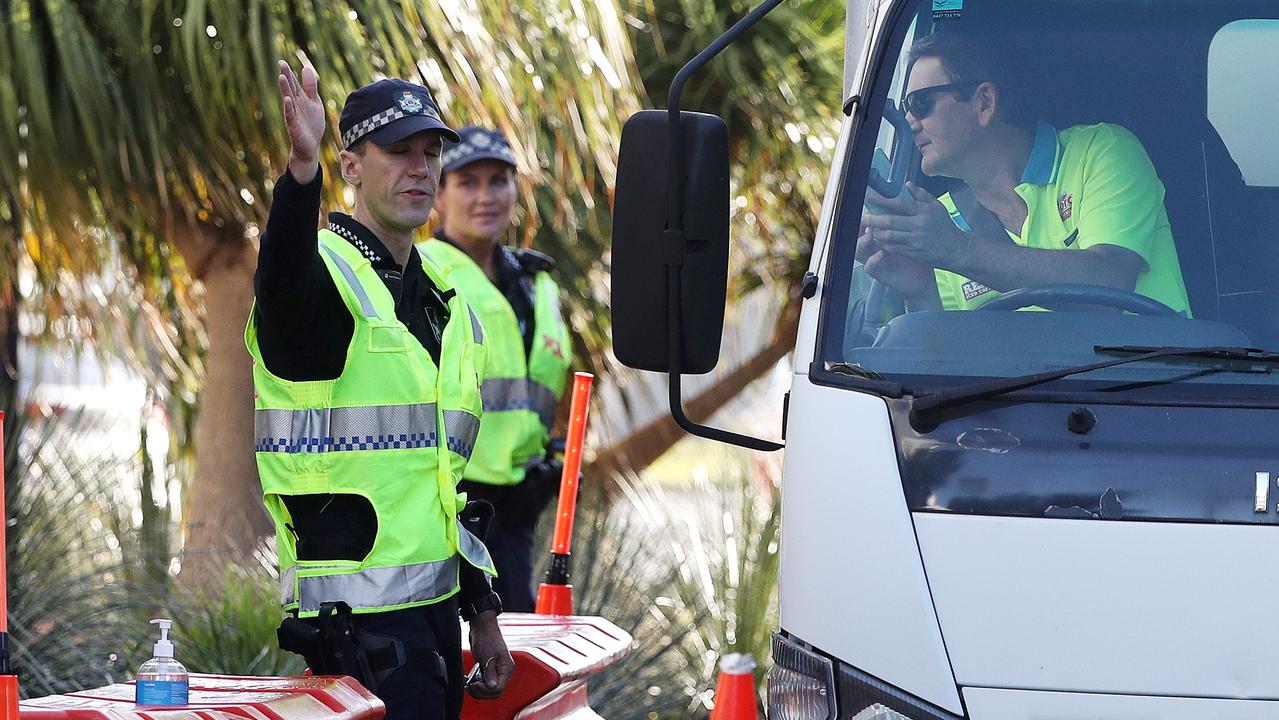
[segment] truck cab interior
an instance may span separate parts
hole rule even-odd
[[[824,359],[883,374],[1008,376],[1040,360],[1048,366],[1095,360],[1096,345],[1279,347],[1279,153],[1274,115],[1279,111],[1279,5],[1266,2],[1191,2],[1184,0],[968,0],[944,17],[923,2],[902,17],[889,53],[898,61],[881,72],[868,105],[870,128],[880,112],[890,116],[904,89],[906,58],[914,38],[957,30],[1016,46],[1024,86],[1020,90],[1041,118],[1058,129],[1104,122],[1124,126],[1139,138],[1165,188],[1165,204],[1194,320],[1105,312],[908,312],[853,259],[874,150],[909,168],[907,177],[937,195],[950,189],[948,178],[924,176],[916,156],[905,162],[894,154],[917,152],[911,142],[892,142],[898,132],[885,116],[877,138],[866,132],[848,156],[846,197],[837,214],[829,271],[832,286],[841,287],[826,304]],[[1055,344],[1062,352],[1044,352]]]

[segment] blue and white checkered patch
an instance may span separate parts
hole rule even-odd
[[[379,435],[320,437],[272,437],[260,438],[256,445],[256,452],[300,454],[353,451],[428,448],[437,446],[436,433],[408,433],[392,435]]]
[[[450,436],[447,439],[447,449],[465,458],[469,459],[473,451],[474,444],[463,439]]]

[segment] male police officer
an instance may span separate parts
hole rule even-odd
[[[455,489],[477,433],[481,410],[478,386],[483,370],[482,328],[447,278],[415,252],[411,236],[430,214],[438,180],[442,139],[457,136],[442,120],[427,88],[400,80],[383,80],[351,92],[340,115],[342,176],[354,190],[354,213],[331,213],[327,227],[317,232],[321,179],[318,157],[326,120],[314,69],[305,68],[300,81],[283,61],[279,79],[291,149],[288,168],[275,187],[256,279],[256,302],[245,336],[255,362],[257,461],[267,507],[276,523],[284,608],[322,629],[349,604],[363,678],[387,704],[387,718],[458,718],[462,699],[459,599],[463,616],[470,620],[471,646],[485,678],[468,688],[475,696],[496,697],[514,669],[495,618],[501,607],[479,568],[493,570],[484,546],[458,519],[462,502]],[[327,649],[311,648],[307,662],[324,667]]]
[[[1076,126],[1060,131],[1026,113],[1007,78],[1009,62],[997,56],[994,44],[961,34],[935,34],[917,41],[913,48],[904,105],[925,174],[960,179],[963,185],[938,199],[911,182],[898,198],[886,199],[870,191],[857,253],[870,274],[901,291],[909,309],[973,309],[1006,290],[1062,283],[1099,285],[1144,295],[1187,315],[1190,309],[1164,204],[1164,188],[1138,139],[1119,125]]]
[[[504,248],[501,241],[510,231],[516,195],[515,179],[516,159],[510,145],[500,133],[475,126],[461,128],[459,143],[445,145],[443,171],[436,208],[442,217],[442,228],[422,248],[429,258],[450,271],[449,276],[483,320],[489,353],[484,387],[484,422],[461,487],[472,497],[488,499],[497,509],[486,540],[499,573],[493,583],[508,610],[533,612],[532,576],[534,529],[539,514],[556,489],[561,469],[559,462],[546,459],[546,445],[571,361],[570,339],[560,312],[558,287],[550,275],[551,259],[532,250]]]

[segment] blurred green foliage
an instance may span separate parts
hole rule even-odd
[[[603,616],[631,633],[636,642],[631,654],[591,682],[592,707],[609,720],[706,717],[712,704],[720,657],[732,652],[751,653],[757,662],[756,682],[761,691],[768,666],[771,632],[777,625],[778,536],[780,515],[779,469],[762,464],[752,467],[730,467],[710,471],[698,470],[688,485],[672,486],[635,478],[624,483],[624,498],[609,505],[595,483],[587,485],[580,502],[573,551],[573,583],[577,613]],[[544,537],[538,547],[549,546],[550,517],[546,517],[540,527]]]
[[[102,421],[81,411],[45,416],[11,412],[6,418],[5,486],[6,490],[9,625],[11,655],[24,697],[41,696],[121,681],[143,660],[142,647],[150,631],[146,621],[168,600],[166,585],[149,581],[142,549],[143,524],[156,520],[155,515],[135,517],[136,474],[114,454],[86,448],[106,431]]]
[[[228,569],[228,576],[222,585],[223,591],[216,595],[200,595],[191,602],[171,602],[175,624],[179,631],[181,660],[191,672],[243,675],[288,676],[300,675],[306,666],[301,656],[281,650],[277,644],[275,632],[282,618],[279,606],[279,585],[270,566],[264,563],[248,569]]]
[[[733,171],[733,292],[741,294],[762,285],[774,286],[781,295],[791,294],[807,263],[839,127],[842,84],[844,3],[839,0],[791,0],[778,6],[690,79],[684,90],[682,108],[721,115],[728,123]],[[621,0],[634,21],[632,42],[641,81],[651,106],[666,107],[670,83],[680,68],[759,3],[747,0]]]

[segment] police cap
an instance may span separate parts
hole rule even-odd
[[[445,173],[454,171],[479,160],[496,160],[517,167],[516,158],[509,143],[500,132],[469,124],[459,130],[459,138],[452,144],[445,144],[442,156],[442,169]]]
[[[461,137],[442,120],[435,100],[426,87],[399,79],[390,78],[381,80],[355,90],[347,97],[339,122],[343,148],[348,149],[365,137],[379,145],[386,145],[400,141],[418,132],[429,130],[439,131],[445,139],[456,143]]]

